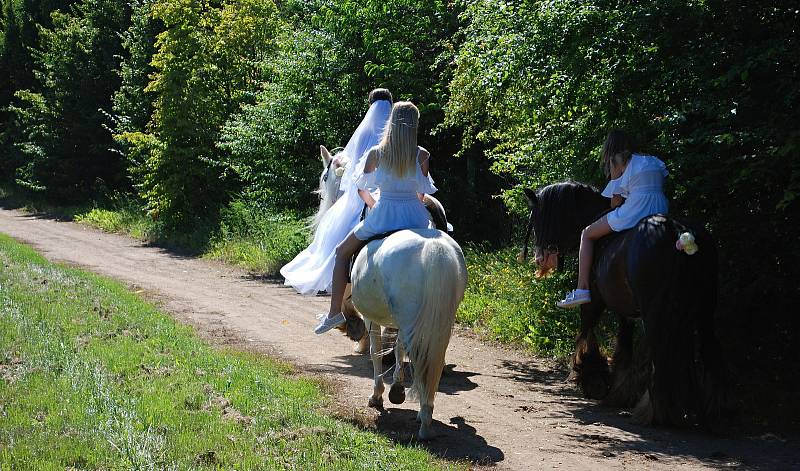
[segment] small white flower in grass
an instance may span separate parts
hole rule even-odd
[[[692,255],[696,253],[699,249],[698,245],[696,244],[694,236],[689,232],[685,232],[680,234],[679,238],[676,242],[676,249],[680,251],[684,251],[688,255]]]

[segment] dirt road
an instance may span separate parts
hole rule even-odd
[[[749,437],[710,436],[694,432],[662,430],[636,426],[621,411],[605,409],[580,397],[572,386],[564,382],[566,373],[539,359],[521,353],[484,344],[458,329],[448,350],[447,371],[435,403],[434,428],[441,435],[426,446],[435,454],[452,459],[464,459],[498,469],[702,469],[800,469],[800,446],[797,438],[765,434]],[[254,279],[239,269],[175,254],[120,235],[107,234],[83,226],[5,209],[0,210],[0,231],[33,246],[51,260],[64,262],[121,280],[158,303],[178,319],[191,324],[210,342],[261,351],[296,364],[300,370],[330,379],[336,386],[336,400],[344,410],[375,423],[378,431],[400,442],[407,442],[416,430],[414,403],[396,407],[386,400],[387,410],[381,415],[365,406],[371,389],[371,365],[366,357],[352,354],[352,343],[336,332],[319,337],[313,335],[314,315],[325,310],[328,297],[303,297],[276,281]]]

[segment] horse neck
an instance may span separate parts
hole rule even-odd
[[[596,221],[603,212],[609,208],[609,203],[607,198],[603,197],[600,193],[589,187],[581,187],[576,196],[576,223],[581,229]]]
[[[335,178],[328,178],[328,180],[321,183],[318,193],[320,196],[320,205],[317,212],[312,219],[311,228],[315,232],[319,224],[327,212],[336,202],[338,198],[338,193],[339,179]]]

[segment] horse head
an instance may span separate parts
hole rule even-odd
[[[312,220],[311,229],[315,230],[324,215],[336,201],[340,195],[340,184],[344,169],[347,165],[348,161],[345,155],[341,153],[332,156],[330,152],[324,145],[320,145],[320,152],[323,168],[322,172],[319,179],[319,187],[316,192],[320,198],[320,206],[316,214]]]
[[[581,231],[601,214],[603,210],[609,207],[608,200],[600,195],[594,187],[574,182],[563,182],[549,185],[535,192],[527,188],[523,190],[528,201],[529,215],[521,257],[522,261],[527,258],[529,241],[532,233],[534,240],[534,259],[539,268],[539,275],[544,275],[561,266],[564,260],[559,256],[578,249]]]

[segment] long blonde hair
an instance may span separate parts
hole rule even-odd
[[[417,132],[419,120],[419,110],[410,102],[396,102],[393,107],[381,141],[379,147],[381,154],[378,165],[389,171],[396,176],[401,177],[407,176],[415,170],[417,151]]]

